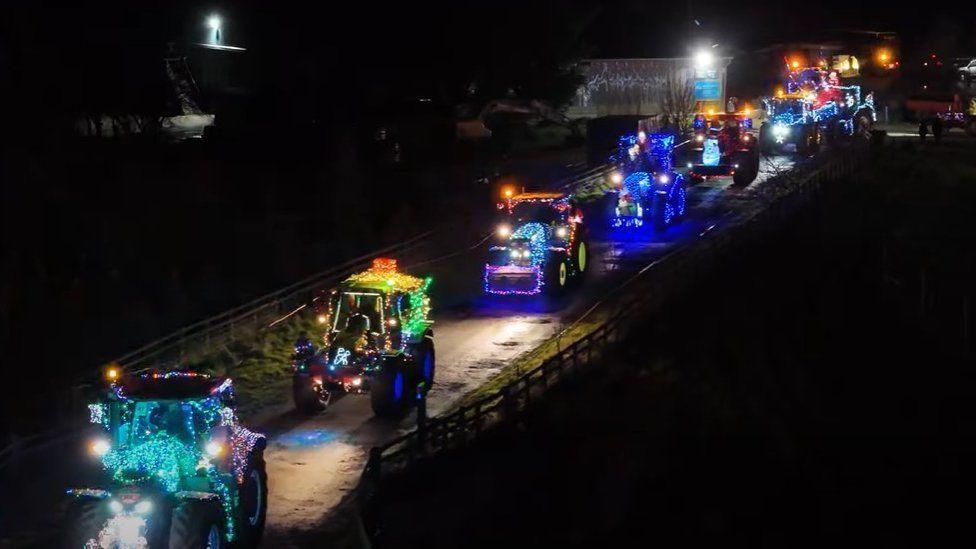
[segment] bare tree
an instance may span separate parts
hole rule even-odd
[[[660,83],[658,102],[665,118],[680,135],[686,133],[690,127],[692,118],[695,113],[695,106],[692,80],[676,67],[671,66]]]

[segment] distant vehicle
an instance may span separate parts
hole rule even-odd
[[[570,197],[561,192],[531,192],[508,195],[498,206],[502,213],[495,235],[495,241],[490,247],[483,275],[485,293],[503,295],[533,295],[542,293],[559,294],[565,291],[572,281],[581,279],[588,267],[588,244],[582,211]]]
[[[620,145],[621,153],[618,157],[620,171],[614,177],[618,184],[617,188],[610,192],[616,196],[610,218],[611,227],[640,228],[648,221],[657,229],[664,229],[684,217],[686,205],[686,186],[684,177],[673,169],[674,135],[660,133],[646,133],[641,131],[636,134],[623,137]]]
[[[373,411],[378,416],[399,416],[419,396],[425,395],[434,382],[435,354],[428,290],[432,279],[415,277],[398,271],[395,259],[377,258],[368,270],[350,276],[321,300],[321,308],[316,311],[318,322],[326,328],[324,347],[317,349],[311,341],[303,338],[296,343],[293,361],[293,397],[296,408],[301,412],[313,413],[325,410],[338,395],[345,393],[369,393]]]
[[[755,180],[759,171],[760,157],[757,138],[748,131],[752,128],[752,121],[747,111],[736,113],[701,113],[696,115],[693,126],[695,132],[689,143],[692,153],[692,160],[689,164],[689,176],[695,180],[703,180],[709,177],[726,176],[731,175],[735,184],[746,185]]]
[[[774,96],[763,99],[767,120],[761,125],[759,135],[760,149],[763,154],[772,154],[784,152],[787,146],[792,145],[797,153],[802,155],[816,152],[823,138],[833,143],[856,135],[868,139],[876,117],[872,93],[862,97],[860,86],[842,86],[836,73],[814,68],[796,68],[790,72],[785,90],[778,90]]]
[[[89,442],[89,452],[100,460],[109,478],[102,486],[69,489],[65,546],[111,548],[178,547],[182,548],[239,547],[257,547],[264,529],[268,494],[263,454],[266,437],[245,428],[235,414],[232,380],[189,371],[152,372],[129,376],[110,368],[106,373],[112,384],[101,399],[89,405],[90,421],[104,432]]]
[[[963,65],[957,68],[959,75],[961,80],[968,84],[975,80],[976,80],[976,58]]]
[[[969,136],[976,136],[976,99],[970,99],[968,104],[964,105],[963,99],[959,94],[945,93],[926,93],[910,96],[905,103],[905,108],[911,117],[917,120],[923,120],[937,117],[941,120],[946,131],[956,128],[963,129]]]

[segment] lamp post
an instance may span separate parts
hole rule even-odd
[[[206,24],[211,31],[211,43],[217,45],[221,44],[221,30],[222,22],[220,17],[216,15],[212,15],[207,18]]]

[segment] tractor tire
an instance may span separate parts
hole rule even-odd
[[[407,409],[411,398],[409,382],[410,376],[402,357],[390,357],[385,359],[380,372],[373,377],[370,383],[371,406],[375,415],[381,417],[400,417]]]
[[[108,502],[102,499],[76,498],[67,505],[65,517],[67,523],[62,535],[63,547],[75,549],[83,547],[91,540],[98,542],[100,532],[110,516],[107,506]]]
[[[266,519],[268,490],[266,468],[262,453],[258,451],[250,457],[244,471],[244,483],[240,486],[239,493],[240,500],[237,511],[238,515],[237,523],[238,531],[233,547],[243,549],[252,549],[258,546],[263,535]]]
[[[758,152],[752,151],[739,158],[739,167],[733,175],[733,183],[738,186],[746,186],[753,182],[758,175],[760,158]]]
[[[436,356],[432,336],[428,334],[421,343],[412,346],[411,353],[413,355],[416,369],[411,386],[418,386],[423,382],[423,389],[422,394],[426,395],[434,383],[436,367]]]
[[[569,284],[571,269],[569,263],[570,260],[566,258],[564,251],[563,253],[551,253],[549,259],[546,263],[544,278],[544,289],[546,293],[552,296],[559,296],[564,294]]]
[[[972,137],[976,137],[976,120],[970,120],[966,122],[965,130],[968,136]]]
[[[313,383],[310,376],[300,377],[293,377],[293,400],[296,408],[299,412],[310,415],[316,414],[325,411],[331,402],[332,396],[332,392],[323,386],[321,392],[313,387]]]
[[[226,547],[227,543],[224,538],[224,519],[221,504],[211,501],[186,501],[173,510],[168,544],[170,549],[206,549]]]
[[[770,131],[768,123],[763,123],[760,128],[759,135],[759,141],[760,151],[763,156],[771,156],[777,154],[777,150],[774,144],[770,142]]]
[[[582,280],[589,266],[589,249],[587,241],[581,237],[576,247],[573,260],[575,271],[577,275],[577,279]]]

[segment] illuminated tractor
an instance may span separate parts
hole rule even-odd
[[[350,276],[326,296],[324,309],[317,311],[317,319],[326,330],[323,347],[316,349],[310,341],[302,340],[296,345],[293,366],[293,397],[296,408],[306,414],[324,411],[335,397],[347,393],[369,393],[373,411],[378,416],[400,416],[415,399],[426,395],[434,382],[435,354],[428,290],[432,280],[415,277],[398,271],[395,259],[377,258],[368,270]]]
[[[104,466],[104,484],[67,490],[69,499],[63,536],[67,547],[135,548],[257,547],[264,529],[267,498],[267,486],[264,459],[265,437],[244,427],[236,416],[231,379],[187,371],[149,372],[136,375],[121,375],[115,368],[107,371],[110,386],[99,400],[89,405],[90,419],[99,433],[88,442],[89,453]]]
[[[503,216],[497,227],[494,243],[490,246],[483,276],[485,293],[504,295],[533,295],[542,293],[559,294],[566,290],[571,282],[580,280],[586,271],[588,262],[588,249],[583,215],[576,203],[563,193],[553,192],[515,193],[497,205]]]
[[[620,164],[620,170],[612,179],[619,184],[611,193],[616,195],[610,214],[610,226],[622,228],[639,228],[649,223],[655,228],[661,230],[680,220],[685,215],[686,203],[686,185],[684,177],[673,169],[674,136],[667,134],[647,134],[639,132],[634,136],[625,136],[622,140],[621,148],[627,150]]]
[[[862,98],[860,86],[842,86],[836,73],[819,68],[795,68],[789,72],[786,90],[778,90],[774,97],[763,99],[767,120],[762,124],[759,135],[760,149],[763,154],[783,153],[791,144],[798,154],[804,155],[817,152],[823,139],[834,143],[855,137],[867,140],[877,118],[871,93]]]
[[[747,185],[756,179],[759,169],[760,157],[757,139],[748,130],[752,128],[752,121],[746,112],[721,114],[700,114],[695,117],[694,124],[695,133],[689,144],[691,149],[692,160],[689,164],[689,176],[695,180],[703,180],[709,177],[732,176],[734,183],[738,185]]]

